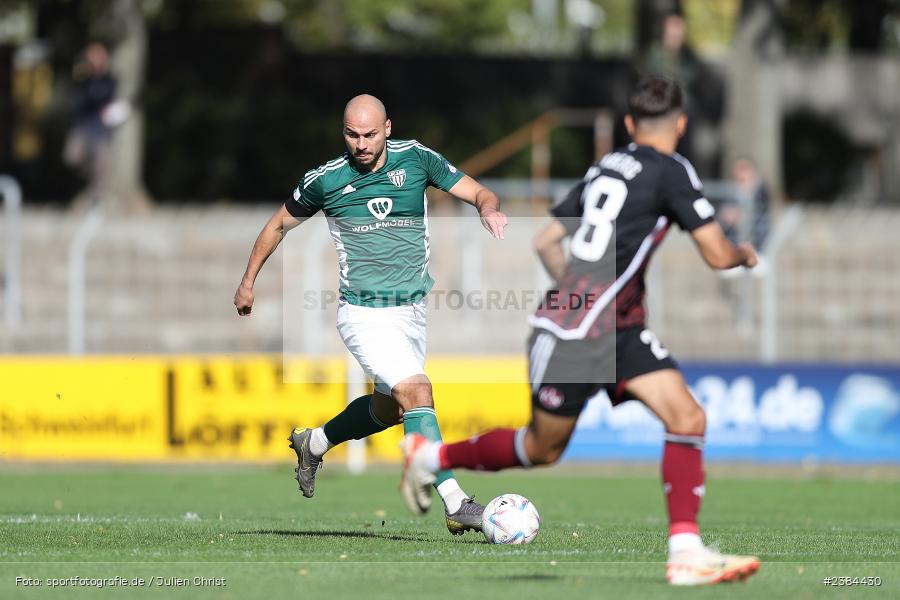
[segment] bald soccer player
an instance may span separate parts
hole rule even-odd
[[[434,409],[431,384],[424,371],[426,348],[426,310],[424,299],[435,283],[428,272],[429,251],[426,188],[433,185],[478,208],[482,226],[496,239],[503,239],[507,218],[500,210],[497,196],[448,162],[443,156],[414,140],[389,140],[392,124],[381,101],[369,94],[352,98],[345,108],[342,132],[347,152],[306,174],[289,199],[268,221],[255,243],[234,301],[239,315],[250,315],[253,302],[253,285],[262,266],[288,231],[321,210],[326,216],[338,255],[340,287],[336,326],[345,345],[375,384],[374,393],[361,396],[320,428],[295,428],[288,437],[299,461],[296,470],[300,491],[309,499],[314,493],[316,473],[329,449],[350,439],[361,439],[402,422],[405,434],[417,433],[437,442],[441,437]],[[481,529],[482,507],[463,491],[450,470],[442,470],[433,483],[444,504],[448,530],[454,534]],[[431,485],[403,485],[405,503],[415,514],[424,514],[431,506]]]

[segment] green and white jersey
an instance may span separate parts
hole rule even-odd
[[[431,290],[434,282],[428,272],[429,252],[426,188],[431,185],[448,192],[464,175],[439,154],[414,140],[388,140],[386,146],[387,162],[377,171],[358,171],[348,153],[308,172],[293,193],[293,200],[286,202],[287,210],[296,217],[308,216],[322,210],[326,216],[338,256],[341,294],[352,304],[375,307],[403,305],[418,302]]]

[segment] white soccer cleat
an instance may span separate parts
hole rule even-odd
[[[400,486],[400,490],[407,506],[414,514],[423,515],[430,509],[432,502],[431,491],[432,485],[436,480],[436,475],[427,469],[424,464],[424,450],[435,443],[428,440],[422,435],[413,433],[405,436],[401,445],[405,458]]]
[[[705,547],[700,548],[676,552],[671,554],[667,563],[667,570],[666,577],[669,583],[673,585],[685,586],[702,585],[724,582],[743,581],[758,571],[760,564],[758,557],[750,556],[726,555]]]

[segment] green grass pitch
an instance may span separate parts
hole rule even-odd
[[[760,573],[745,583],[677,590],[664,583],[665,514],[659,481],[651,469],[615,475],[590,467],[495,475],[459,473],[463,486],[485,501],[503,492],[521,493],[534,501],[544,519],[541,534],[532,546],[490,546],[472,532],[456,539],[447,533],[438,507],[424,519],[408,515],[397,492],[398,470],[384,468],[361,476],[350,476],[337,464],[322,471],[314,500],[304,500],[296,490],[290,465],[249,467],[5,467],[0,472],[0,598],[77,597],[241,598],[266,597],[321,599],[498,598],[570,600],[580,598],[714,598],[845,598],[848,593],[900,598],[900,485],[895,481],[785,475],[767,478],[729,477],[727,470],[709,478],[701,521],[706,540],[729,552],[755,553],[764,561]],[[113,578],[144,578],[147,588],[122,587],[49,589],[48,578]],[[825,587],[823,577],[881,577],[881,587]],[[195,577],[226,579],[226,587],[192,585]],[[188,579],[190,587],[159,586],[159,577]],[[42,587],[16,585],[16,577],[41,579]]]

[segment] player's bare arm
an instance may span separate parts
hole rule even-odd
[[[484,186],[465,174],[448,192],[467,203],[475,206],[478,211],[483,226],[496,239],[504,239],[504,229],[508,221],[506,215],[499,210],[499,199],[494,192]]]
[[[253,286],[260,270],[268,258],[272,254],[288,231],[299,225],[303,221],[291,216],[283,204],[269,220],[265,225],[256,240],[252,249],[244,275],[234,297],[234,303],[239,315],[243,316],[251,314],[253,299]]]
[[[751,244],[745,243],[736,246],[727,239],[718,223],[711,222],[696,229],[692,232],[692,236],[699,249],[704,260],[712,269],[727,269],[739,266],[754,268],[758,263],[758,258],[755,250]]]
[[[567,259],[562,242],[568,235],[564,225],[557,219],[552,219],[547,225],[538,232],[533,241],[533,247],[546,271],[554,281],[559,281],[565,273]]]

